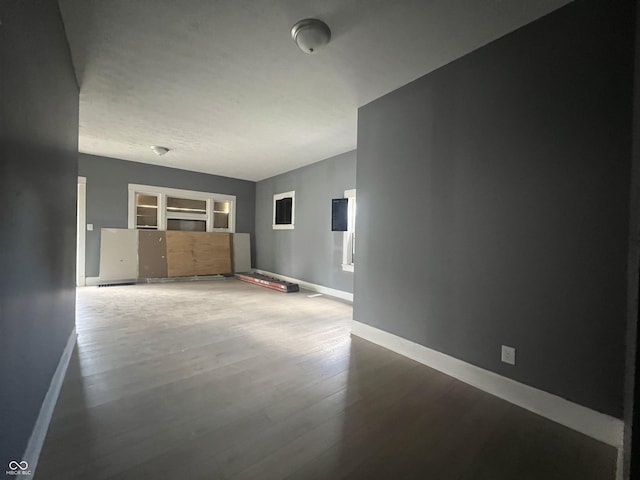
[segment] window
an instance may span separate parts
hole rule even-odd
[[[293,191],[273,195],[273,229],[294,229],[295,219],[295,191]]]
[[[356,211],[356,189],[353,189],[344,191],[344,197],[348,199],[347,214],[347,231],[343,231],[343,257],[342,270],[353,272],[355,264],[355,233]]]
[[[198,231],[207,232],[217,231],[230,232],[235,232],[235,196],[229,195],[210,193],[134,184],[129,184],[129,229]]]

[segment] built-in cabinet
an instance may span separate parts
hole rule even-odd
[[[136,193],[136,204],[135,202],[136,210],[136,228],[141,229],[145,229],[158,230],[158,197],[155,195],[148,195],[140,193]]]
[[[233,233],[235,229],[235,209],[236,197],[232,195],[176,189],[164,187],[134,184],[129,184],[129,218],[128,225],[130,229],[209,232],[220,232]]]

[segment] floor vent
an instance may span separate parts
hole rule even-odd
[[[123,281],[121,282],[102,282],[97,285],[99,287],[124,286],[122,285],[135,285],[138,283],[134,281]]]

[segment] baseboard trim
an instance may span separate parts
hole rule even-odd
[[[603,442],[618,448],[622,445],[624,425],[623,421],[572,402],[555,395],[521,383],[468,363],[374,327],[354,320],[352,326],[352,334],[419,362],[500,398]]]
[[[85,286],[97,286],[100,282],[100,277],[86,277],[85,280]]]
[[[23,456],[23,460],[27,461],[32,475],[35,475],[37,464],[47,432],[57,401],[73,350],[77,340],[76,330],[75,326],[69,337],[66,345],[53,376],[48,390],[43,402],[38,416]]]
[[[338,298],[352,302],[353,302],[353,294],[351,293],[315,284],[298,279],[260,269],[253,269],[254,272],[282,280],[298,284],[302,288]]]

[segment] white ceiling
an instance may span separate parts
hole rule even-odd
[[[357,108],[569,2],[563,0],[141,0],[59,0],[80,88],[80,123],[79,146],[81,152],[257,181],[356,148]],[[290,29],[299,18],[317,17],[331,26],[332,42],[311,56],[299,51],[290,36]],[[148,146],[161,145],[172,149],[166,156],[157,157]]]

